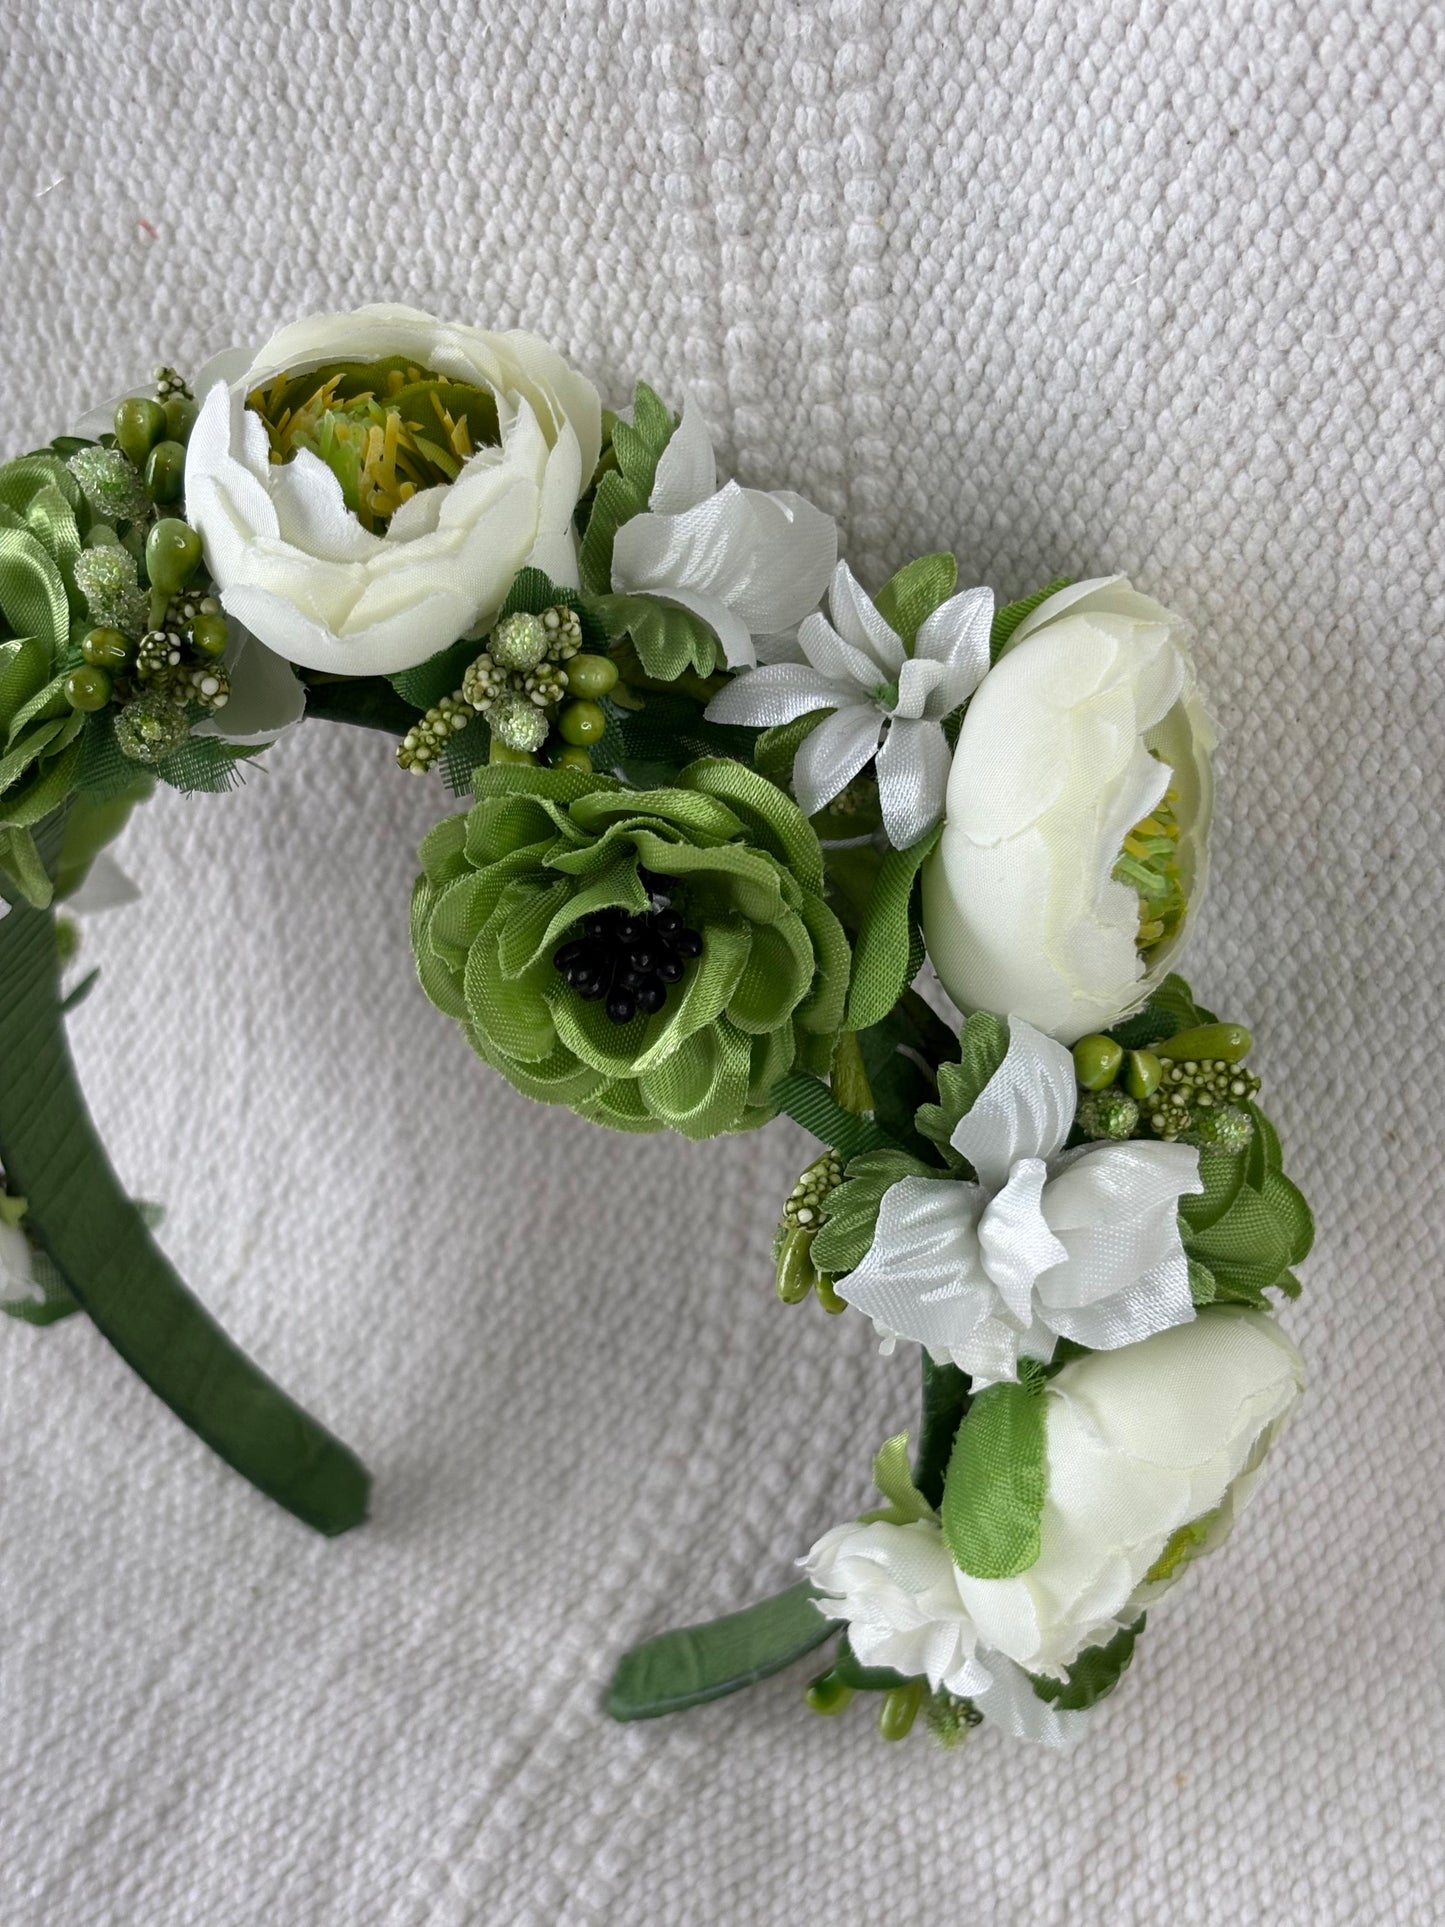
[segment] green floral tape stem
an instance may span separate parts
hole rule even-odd
[[[478,1053],[526,1096],[566,1105],[595,1122],[636,1133],[670,1127],[695,1140],[753,1127],[777,1113],[776,1085],[790,1072],[826,1073],[843,1014],[851,958],[842,928],[824,901],[822,854],[816,835],[795,804],[756,772],[725,758],[704,758],[685,767],[668,787],[634,792],[608,776],[500,763],[477,772],[475,807],[438,825],[424,842],[411,929],[421,983],[436,1006],[461,1022]],[[553,960],[601,912],[645,916],[650,899],[640,871],[664,881],[701,946],[661,1008],[619,1021],[569,983]]]

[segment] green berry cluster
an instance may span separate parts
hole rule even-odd
[[[1242,1108],[1260,1091],[1260,1079],[1241,1065],[1219,1058],[1176,1061],[1166,1068],[1162,1082],[1144,1111],[1150,1131],[1167,1141],[1182,1140],[1229,1150],[1248,1149],[1253,1130],[1247,1111]]]
[[[813,1240],[827,1217],[827,1200],[844,1179],[844,1164],[836,1153],[829,1149],[803,1172],[785,1202],[782,1220],[775,1239],[776,1287],[781,1302],[795,1304],[814,1294],[829,1313],[841,1313],[846,1303],[835,1292],[831,1278],[818,1270],[812,1259]]]
[[[123,753],[142,764],[161,761],[186,739],[196,713],[213,713],[225,707],[231,690],[222,661],[228,642],[226,618],[205,584],[201,537],[182,518],[161,512],[184,493],[185,446],[198,411],[190,389],[176,371],[165,366],[156,371],[156,398],[128,397],[115,410],[112,441],[78,449],[68,463],[95,518],[73,571],[94,625],[79,644],[82,661],[64,678],[64,696],[74,710],[88,714],[116,706],[115,739]]]
[[[1249,1032],[1238,1026],[1214,1023],[1185,1030],[1147,1050],[1126,1051],[1116,1040],[1100,1033],[1081,1039],[1072,1050],[1081,1092],[1075,1120],[1079,1132],[1089,1140],[1119,1140],[1146,1135],[1231,1151],[1248,1149],[1254,1126],[1246,1107],[1260,1089],[1260,1079],[1241,1064],[1251,1045]]]
[[[460,691],[430,708],[406,734],[397,752],[398,763],[404,769],[427,770],[437,761],[448,742],[471,722],[476,712]]]
[[[603,736],[608,718],[598,699],[609,693],[619,679],[616,665],[607,657],[583,653],[581,624],[574,609],[556,604],[537,614],[519,611],[503,618],[486,637],[486,647],[466,669],[460,688],[430,710],[409,730],[396,753],[400,767],[424,772],[435,764],[447,741],[478,713],[487,719],[492,737],[492,761],[535,763],[554,733],[560,740],[548,759],[553,765],[591,771],[588,747]]]

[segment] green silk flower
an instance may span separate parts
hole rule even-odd
[[[477,772],[475,806],[438,824],[424,841],[412,909],[412,936],[422,986],[438,1008],[462,1022],[477,1053],[524,1094],[620,1130],[643,1132],[669,1127],[695,1140],[755,1127],[773,1116],[772,1088],[789,1069],[826,1073],[843,1015],[850,965],[848,940],[823,898],[823,862],[817,836],[795,804],[774,785],[739,762],[711,757],[691,763],[668,787],[638,791],[597,773],[501,764]],[[702,941],[660,1009],[619,1022],[571,986],[553,959],[599,912],[646,916],[651,900],[638,868],[675,893],[675,906]]]

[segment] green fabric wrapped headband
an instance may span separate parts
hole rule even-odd
[[[514,1090],[612,1129],[711,1138],[791,1115],[821,1147],[780,1207],[775,1246],[778,1300],[872,1319],[886,1354],[917,1346],[924,1383],[919,1428],[876,1447],[880,1507],[816,1537],[797,1583],[739,1615],[652,1638],[621,1660],[607,1704],[616,1719],[644,1719],[739,1690],[831,1642],[806,1701],[828,1715],[871,1693],[887,1740],[921,1722],[946,1746],[986,1722],[1034,1743],[1073,1745],[1134,1654],[1146,1610],[1229,1531],[1301,1392],[1302,1364],[1274,1317],[1313,1232],[1260,1099],[1248,1032],[1200,1005],[1174,967],[1206,880],[1213,742],[1179,617],[1117,576],[1048,584],[1001,608],[944,553],[916,557],[870,595],[847,567],[832,518],[801,496],[721,481],[703,413],[639,387],[626,416],[605,411],[589,381],[543,341],[376,306],[292,323],[258,351],[229,351],[188,383],[173,370],[0,473],[0,1310],[37,1326],[83,1311],[186,1424],[262,1492],[326,1535],[363,1522],[370,1480],[359,1462],[229,1343],[153,1240],[154,1211],[123,1194],[90,1121],[66,1047],[64,1018],[96,980],[72,981],[76,915],[123,894],[106,848],[156,785],[217,794],[302,720],[344,722],[391,734],[399,767],[468,799],[423,841],[410,921],[420,987]]]

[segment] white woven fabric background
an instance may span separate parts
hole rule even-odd
[[[877,1742],[866,1707],[821,1722],[799,1705],[806,1669],[718,1708],[624,1732],[599,1711],[610,1662],[633,1637],[773,1590],[817,1532],[866,1504],[871,1450],[914,1413],[913,1365],[878,1359],[864,1324],[772,1301],[768,1239],[806,1143],[791,1124],[713,1146],[617,1138],[513,1096],[424,1002],[411,977],[405,915],[415,842],[445,804],[438,785],[397,775],[381,738],[310,725],[234,798],[157,801],[122,848],[146,902],[91,927],[103,985],[72,1026],[78,1060],[123,1178],[170,1209],[163,1242],[240,1342],[360,1450],[377,1475],[373,1523],[328,1545],[259,1500],[182,1431],[84,1324],[0,1330],[0,1919],[9,1927],[462,1927],[462,1923],[1059,1923],[1059,1927],[1439,1921],[1442,1914],[1441,1164],[1441,856],[1445,19],[1423,0],[837,2],[832,5],[546,0],[447,6],[11,2],[0,68],[4,444],[21,449],[162,358],[183,365],[307,310],[385,297],[552,335],[620,403],[635,375],[695,388],[743,480],[804,490],[838,516],[865,580],[941,545],[1002,593],[1118,568],[1189,615],[1223,742],[1215,888],[1190,970],[1207,999],[1254,1023],[1268,1098],[1322,1231],[1291,1326],[1311,1360],[1313,1392],[1237,1539],[1162,1607],[1095,1737],[1067,1761],[978,1736],[960,1756]]]

